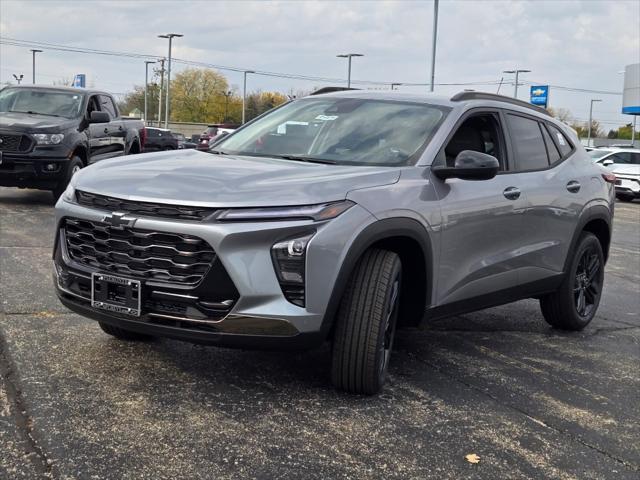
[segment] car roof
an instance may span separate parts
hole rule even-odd
[[[97,90],[89,89],[78,87],[63,86],[45,85],[37,85],[30,84],[26,85],[12,85],[5,87],[8,88],[31,89],[38,89],[54,91],[82,93],[95,94],[100,94],[109,95],[108,92]]]

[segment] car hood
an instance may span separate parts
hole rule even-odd
[[[79,120],[68,119],[68,118],[12,112],[3,112],[0,116],[0,129],[9,129],[25,133],[37,130],[47,131],[53,133],[60,130],[77,124]]]
[[[633,164],[627,165],[615,164],[610,167],[613,174],[616,175],[640,175],[640,165]]]
[[[400,169],[389,167],[344,166],[317,164],[287,160],[244,156],[215,155],[195,150],[175,151],[143,154],[102,161],[80,171],[73,179],[77,189],[97,194],[139,201],[152,201],[170,204],[194,205],[218,207],[280,206],[312,204],[345,199],[349,191],[358,189],[395,183],[399,179]]]

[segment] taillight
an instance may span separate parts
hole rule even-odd
[[[615,184],[616,178],[616,176],[612,173],[602,173],[602,178],[608,183]]]

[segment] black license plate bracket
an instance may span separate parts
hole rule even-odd
[[[107,274],[97,273],[93,273],[91,284],[91,306],[94,308],[105,310],[130,316],[139,317],[141,313],[142,286],[140,281]]]

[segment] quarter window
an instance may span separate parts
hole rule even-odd
[[[547,130],[543,124],[539,124],[547,147],[549,161],[552,165],[557,162],[562,158],[555,144],[552,140]]]
[[[563,158],[569,154],[572,151],[573,147],[572,145],[563,133],[553,125],[547,125],[555,141],[560,151],[560,153]]]
[[[507,121],[512,143],[515,153],[517,170],[535,170],[547,168],[549,165],[545,144],[538,121],[527,118],[518,115],[506,114]]]

